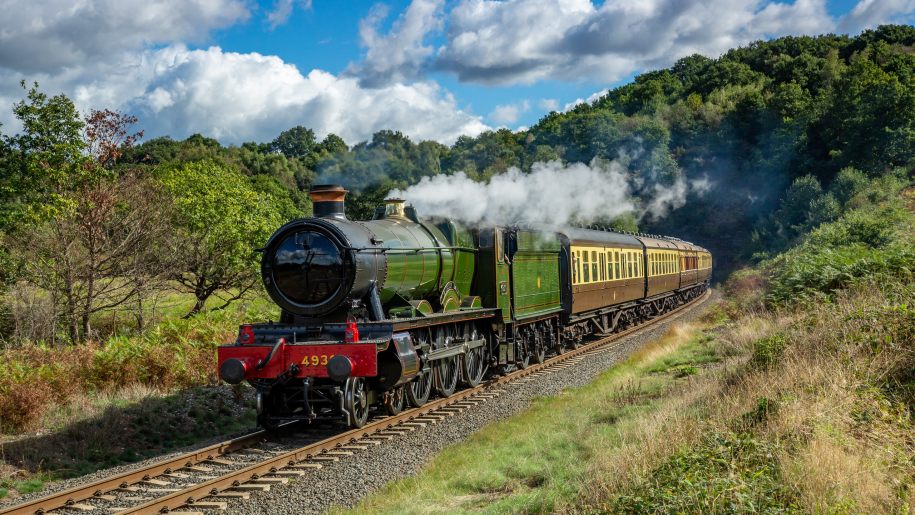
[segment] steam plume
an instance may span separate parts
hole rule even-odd
[[[583,163],[564,164],[559,161],[539,162],[534,164],[530,173],[526,174],[516,167],[510,168],[506,173],[494,176],[486,183],[474,181],[462,172],[423,178],[420,182],[404,190],[393,190],[389,196],[403,198],[416,207],[421,216],[437,216],[455,219],[472,224],[479,223],[505,225],[520,223],[553,226],[581,223],[608,222],[623,215],[634,214],[640,218],[647,216],[656,219],[665,216],[669,210],[678,208],[685,204],[690,185],[681,177],[670,185],[654,184],[647,188],[643,185],[639,188],[647,196],[644,202],[633,196],[633,186],[640,186],[620,162],[595,159],[590,165]],[[707,181],[695,188],[701,192],[709,187]]]

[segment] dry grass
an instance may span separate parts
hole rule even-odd
[[[841,295],[836,304],[815,306],[803,312],[787,313],[751,312],[718,332],[716,344],[732,357],[700,376],[691,378],[689,386],[663,399],[656,410],[639,415],[639,419],[622,430],[621,444],[596,460],[591,474],[596,478],[584,494],[587,505],[608,507],[610,501],[637,491],[664,489],[668,478],[656,476],[661,467],[675,457],[702,447],[709,434],[741,434],[756,439],[769,448],[777,480],[802,511],[819,513],[828,512],[894,513],[911,511],[915,488],[915,435],[912,426],[911,379],[915,348],[907,313],[891,309],[883,293],[863,288]],[[759,342],[775,336],[782,337],[786,343],[773,364],[762,365],[754,356],[760,352]],[[728,511],[721,506],[694,505],[700,511]]]

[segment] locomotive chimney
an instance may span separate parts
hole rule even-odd
[[[310,191],[310,196],[312,200],[314,217],[324,217],[345,218],[344,207],[345,196],[349,192],[340,185],[314,185]]]

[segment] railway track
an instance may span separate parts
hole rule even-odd
[[[338,461],[428,425],[435,424],[476,405],[497,398],[508,384],[530,382],[542,375],[574,366],[591,355],[614,349],[613,343],[632,334],[677,317],[689,309],[703,304],[712,294],[708,293],[657,318],[617,333],[612,334],[549,359],[542,363],[495,378],[476,387],[457,392],[450,397],[433,400],[421,407],[406,410],[399,414],[376,419],[363,427],[324,437],[320,433],[308,436],[309,442],[292,449],[277,442],[264,431],[259,431],[88,484],[66,490],[0,511],[0,515],[92,513],[146,514],[160,513],[185,514],[224,509],[232,499],[245,498],[256,492],[269,490],[272,485],[287,483],[311,469],[321,468],[324,463]]]

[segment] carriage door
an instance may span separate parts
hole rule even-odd
[[[507,322],[511,320],[511,295],[510,272],[508,260],[508,248],[506,237],[507,236],[503,230],[496,228],[494,231],[494,246],[497,295],[497,305],[502,311],[503,320]]]

